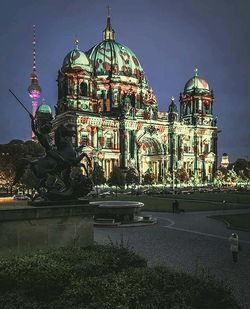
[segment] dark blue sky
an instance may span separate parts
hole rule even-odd
[[[250,40],[249,36],[250,22],[250,0],[132,0],[128,1],[114,0],[105,1],[97,0],[88,1],[82,0],[10,0],[1,2],[0,25],[1,50],[0,55],[0,102],[1,106],[0,121],[0,143],[5,143],[14,138],[29,139],[31,132],[29,118],[10,95],[7,89],[11,88],[31,110],[31,103],[27,92],[32,65],[32,25],[37,24],[37,67],[40,84],[43,90],[42,96],[53,107],[56,103],[57,96],[56,77],[64,57],[72,48],[75,36],[79,37],[81,50],[87,50],[102,39],[102,31],[105,27],[106,19],[106,7],[108,2],[112,9],[112,25],[116,32],[116,40],[132,49],[138,57],[158,100],[159,110],[166,111],[172,94],[177,100],[187,80],[192,77],[194,67],[199,67],[199,75],[207,80],[215,95],[215,112],[218,117],[218,126],[221,131],[219,135],[219,155],[226,151],[232,160],[238,157],[250,157],[250,136],[249,132],[250,106],[249,94],[250,84]]]

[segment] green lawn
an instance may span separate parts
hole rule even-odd
[[[104,197],[97,199],[90,199],[90,201],[101,200],[125,200],[138,201],[144,203],[143,211],[158,211],[167,212],[172,211],[172,204],[175,198],[179,201],[179,208],[183,209],[186,211],[203,211],[212,210],[231,209],[235,209],[250,208],[250,194],[238,193],[195,193],[188,195],[169,195],[163,196],[159,195],[155,196],[139,195],[140,196],[130,195],[118,195],[118,197],[113,196],[111,197]],[[14,201],[10,198],[6,199],[3,198],[0,202],[0,209],[5,208],[15,208],[24,207],[28,203],[25,201]],[[224,199],[226,202],[225,204],[221,204]],[[229,204],[234,203],[236,204]]]
[[[93,200],[127,200],[138,201],[144,203],[143,211],[158,211],[167,212],[172,211],[172,204],[175,198],[179,201],[179,208],[183,209],[186,211],[198,211],[217,210],[225,209],[235,209],[250,208],[250,205],[245,203],[239,204],[229,205],[227,202],[225,206],[221,202],[217,203],[218,202],[211,197],[211,201],[207,200],[207,196],[200,194],[199,196],[201,200],[196,197],[194,200],[190,200],[192,196],[196,196],[193,194],[191,195],[185,195],[179,196],[181,195],[163,197],[153,196],[138,196],[118,195],[118,197],[108,197],[96,199]],[[223,198],[228,201],[230,200],[230,196],[225,197],[225,193]],[[212,195],[213,193],[209,193]]]
[[[229,223],[231,228],[239,229],[248,230],[250,231],[250,213],[245,214],[228,215],[212,216],[210,217],[212,218]]]
[[[187,195],[178,195],[178,198],[183,199],[194,199],[212,201],[219,201],[226,200],[227,202],[234,203],[245,203],[250,205],[250,193],[232,192],[219,192],[203,193],[195,192],[195,193]]]

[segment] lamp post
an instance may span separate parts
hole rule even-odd
[[[202,154],[199,156],[202,166],[201,170],[202,172],[202,183],[204,187],[205,181],[205,174],[204,176],[205,172],[205,158],[204,154]]]
[[[175,195],[176,183],[176,173],[178,169],[178,161],[176,161],[174,165],[173,163],[172,176],[172,188]]]
[[[175,174],[176,170],[174,169],[173,168],[172,175],[172,186],[173,194],[175,194]]]
[[[164,157],[162,157],[162,183],[164,188],[165,184],[165,174],[164,171],[165,173],[164,162]]]
[[[247,163],[247,171],[248,175],[247,173],[246,185],[248,188],[249,178],[250,177],[248,177],[250,173],[249,172],[249,156],[247,155],[245,156]]]

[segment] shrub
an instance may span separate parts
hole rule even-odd
[[[223,283],[219,282],[208,276],[203,277],[193,276],[163,267],[148,268],[144,258],[137,255],[132,251],[127,249],[122,242],[119,247],[113,244],[106,246],[97,245],[87,248],[78,248],[58,249],[41,252],[30,255],[15,257],[9,260],[0,259],[0,309],[14,309],[18,308],[27,309],[81,309],[85,308],[92,309],[108,308],[113,309],[155,309],[159,308],[182,309],[217,309],[221,308],[234,309],[240,308],[232,296],[231,292]]]

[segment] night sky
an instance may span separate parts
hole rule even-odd
[[[250,106],[249,94],[250,84],[250,39],[249,35],[250,23],[250,0],[133,0],[129,1],[111,0],[107,1],[95,0],[90,1],[80,0],[5,0],[1,2],[0,25],[1,50],[0,55],[0,102],[1,106],[0,121],[0,143],[6,143],[12,139],[30,139],[31,131],[29,118],[8,91],[10,87],[31,111],[31,101],[27,92],[32,65],[32,25],[36,23],[37,33],[37,70],[42,91],[42,96],[53,109],[57,99],[57,73],[67,53],[74,48],[74,40],[77,35],[80,41],[80,48],[85,51],[102,40],[102,32],[106,25],[107,5],[111,5],[111,23],[116,32],[116,40],[132,49],[136,54],[157,97],[160,111],[166,111],[172,95],[176,98],[177,106],[179,95],[188,79],[194,75],[194,68],[198,67],[200,76],[206,79],[214,92],[215,99],[214,110],[218,118],[219,137],[218,142],[220,157],[223,152],[228,152],[231,161],[241,157],[250,159],[250,136],[249,132]]]

